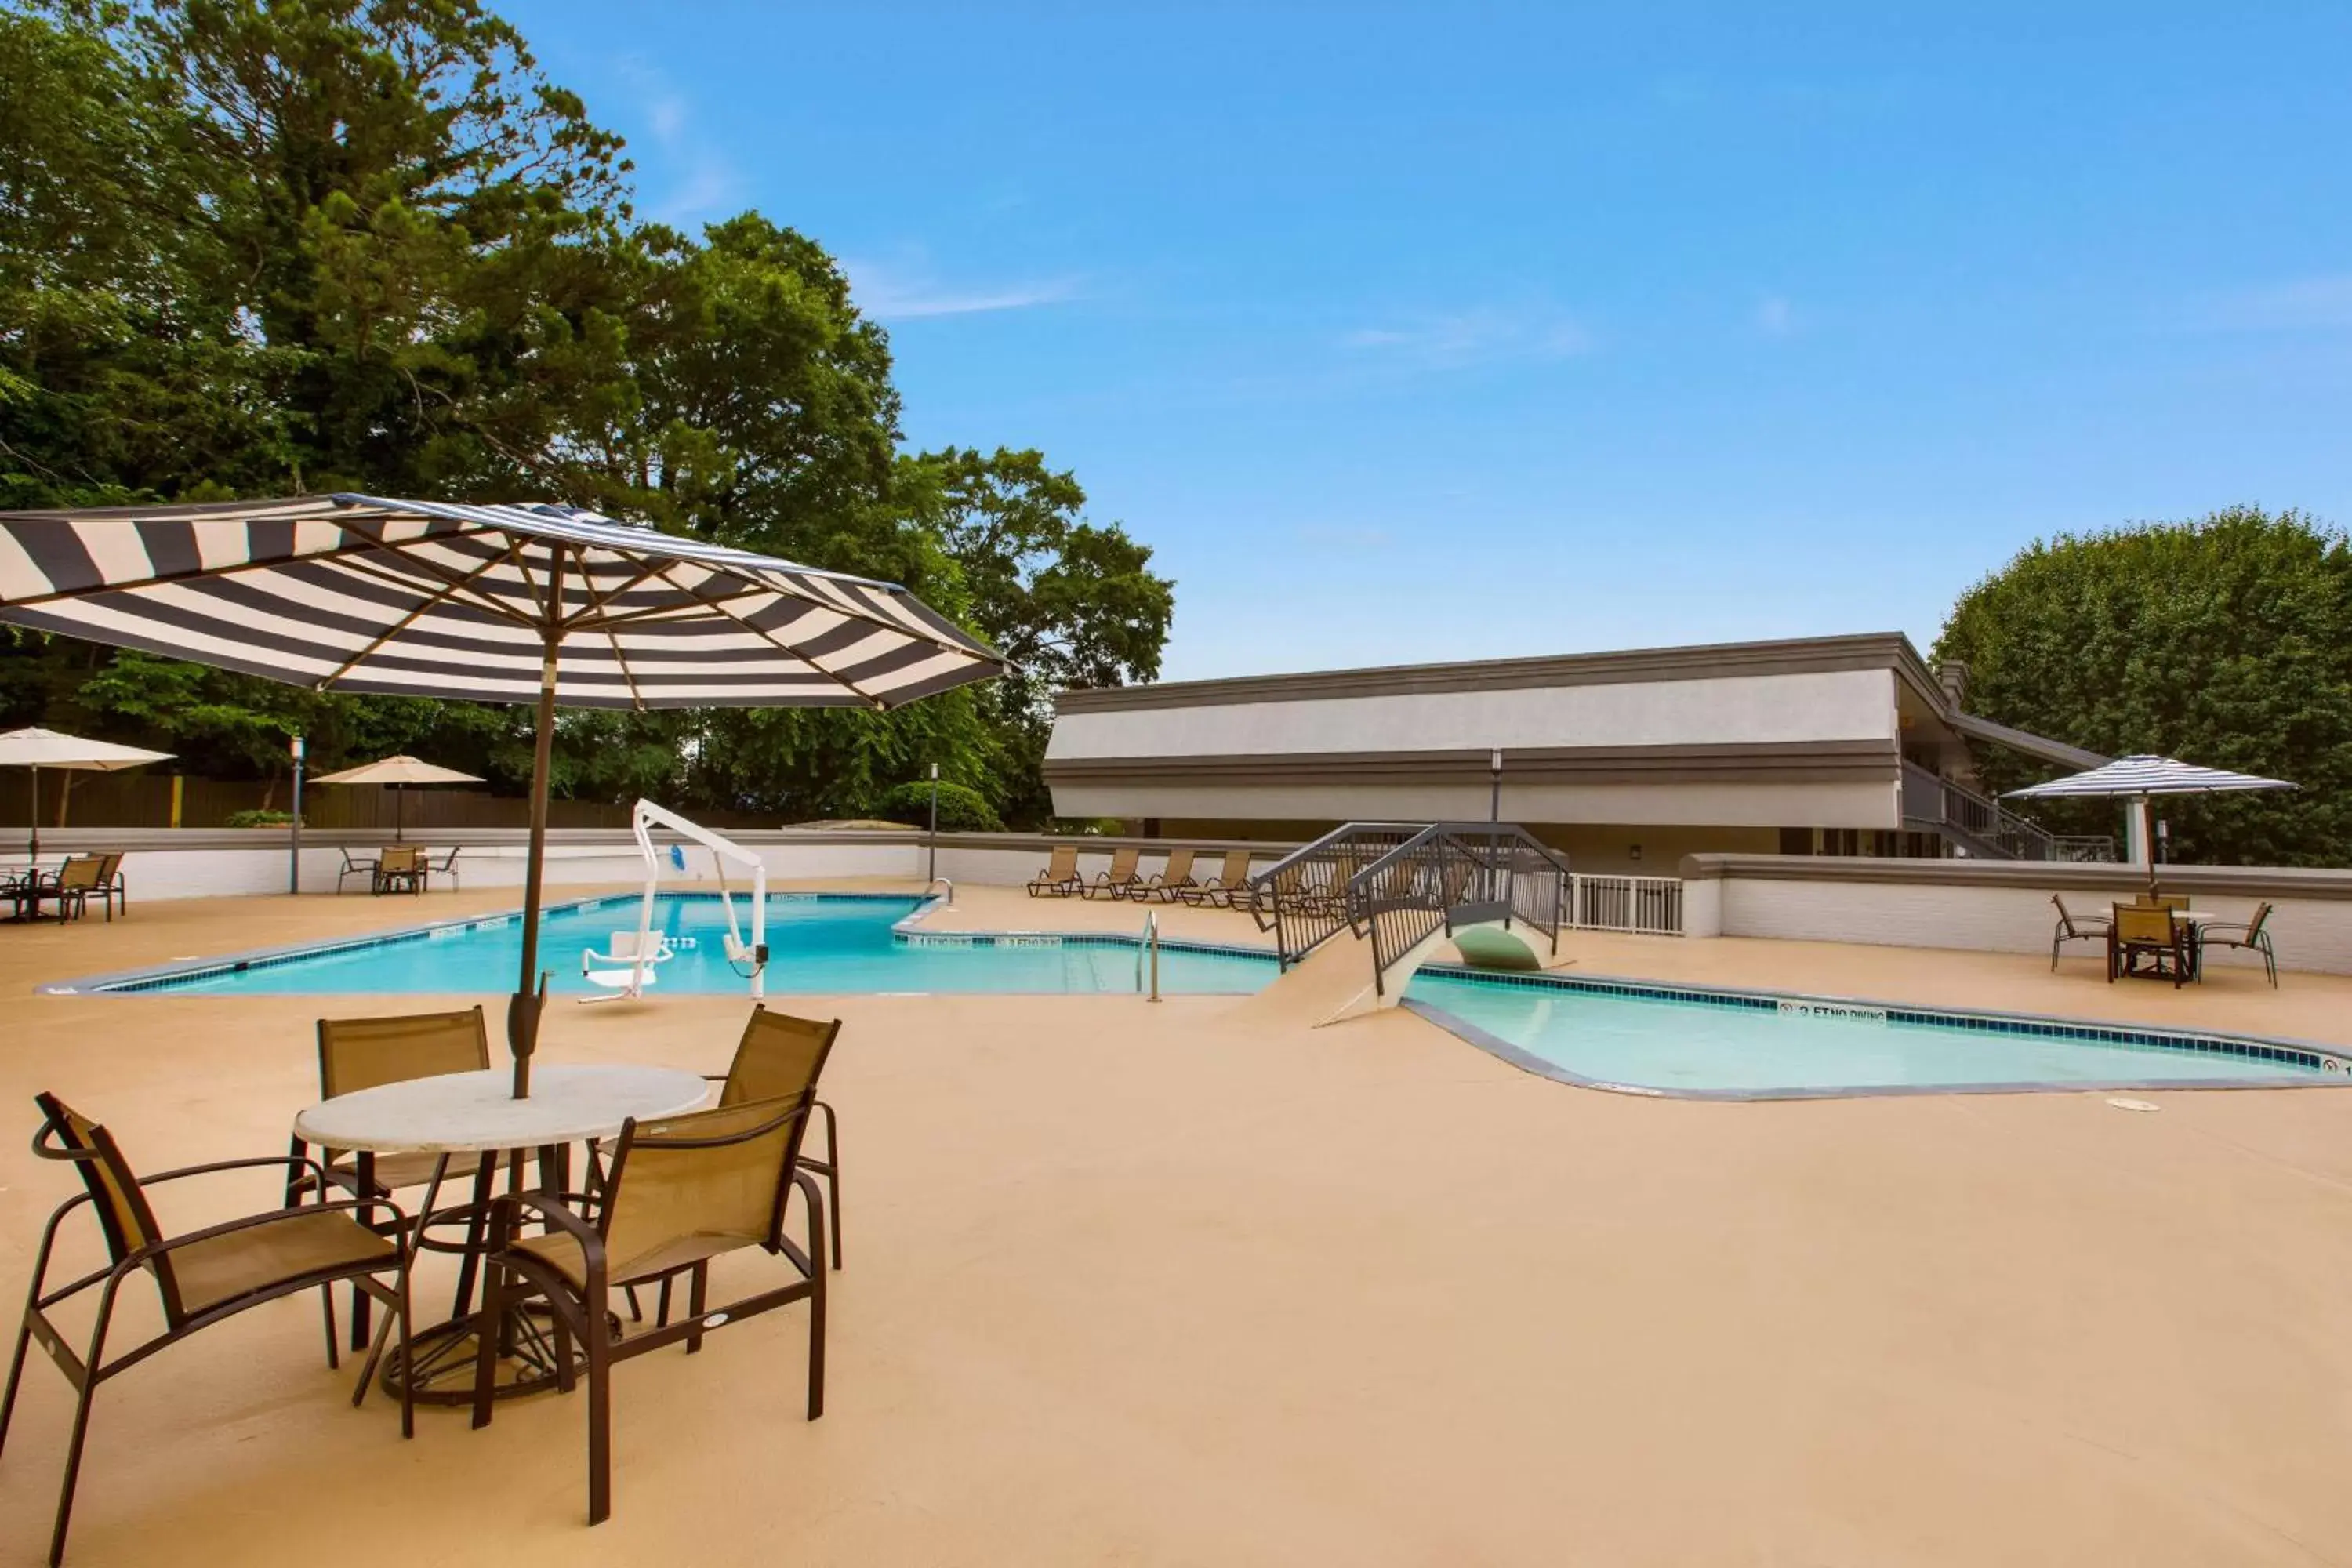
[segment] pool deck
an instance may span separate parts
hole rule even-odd
[[[278,1302],[204,1334],[110,1385],[99,1402],[68,1562],[311,1563],[367,1541],[415,1563],[1658,1564],[2309,1563],[2351,1561],[2352,1096],[2330,1092],[2144,1092],[2158,1114],[2130,1114],[2085,1093],[1721,1105],[1589,1093],[1527,1075],[1404,1014],[1320,1029],[1236,998],[850,996],[826,1090],[844,1119],[847,1267],[834,1281],[828,1415],[803,1423],[798,1309],[727,1327],[697,1356],[656,1354],[617,1373],[615,1518],[586,1531],[580,1402],[547,1396],[505,1407],[487,1433],[435,1410],[405,1445],[387,1404],[352,1412],[321,1361],[314,1300]],[[352,1005],[301,997],[32,996],[40,982],[510,906],[511,892],[142,904],[115,926],[0,927],[0,1100],[17,1119],[0,1146],[0,1291],[20,1289],[41,1221],[72,1181],[28,1153],[32,1091],[49,1087],[103,1121],[148,1169],[282,1150],[290,1115],[316,1096],[311,1019]],[[2097,962],[1798,943],[1569,936],[1572,971],[2227,1029],[2352,1045],[2352,979],[2218,970],[2204,987],[2103,984]],[[670,996],[636,1006],[552,1007],[543,1058],[723,1068],[745,1007],[735,998]],[[39,1561],[71,1407],[65,1382],[36,1354],[0,1470],[0,1564]],[[965,888],[940,929],[1136,931],[1141,910]],[[166,1225],[195,1225],[272,1202],[266,1173],[173,1193]],[[1169,935],[1257,942],[1245,918],[1164,910]],[[757,1259],[733,1259],[720,1279],[766,1277]]]

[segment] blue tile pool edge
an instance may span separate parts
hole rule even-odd
[[[445,932],[494,928],[520,920],[520,909],[456,917],[346,939],[285,944],[47,983],[35,988],[35,995],[133,995],[163,991],[189,981],[353,951],[430,940]],[[1142,938],[1117,933],[1064,933],[1032,931],[927,932],[919,923],[948,902],[938,895],[776,891],[768,895],[772,901],[899,904],[916,899],[918,906],[891,927],[895,942],[915,946],[1141,947]],[[1270,949],[1162,938],[1161,949],[1250,959],[1272,964],[1277,961]],[[543,906],[541,917],[639,903],[639,892],[592,896]],[[664,900],[717,900],[721,893],[677,889],[658,894]],[[1063,994],[1052,992],[1000,994]]]
[[[1411,997],[1401,998],[1400,1006],[1528,1073],[1582,1088],[1653,1099],[1755,1101],[1956,1094],[2083,1093],[2136,1091],[2352,1088],[2352,1052],[2292,1037],[2230,1035],[2187,1029],[2147,1029],[1975,1009],[1908,1006],[1861,998],[1663,984],[1620,976],[1501,973],[1432,963],[1419,972],[1477,985],[1519,986],[1775,1011],[1784,1003],[1882,1014],[1887,1021],[2079,1040],[2088,1043],[2291,1060],[2318,1071],[2311,1080],[2242,1078],[1992,1082],[1908,1085],[1796,1086],[1756,1089],[1696,1089],[1632,1084],[1592,1078],[1539,1058],[1436,1005]]]

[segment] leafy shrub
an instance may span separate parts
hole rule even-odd
[[[289,826],[295,821],[290,813],[279,810],[257,808],[237,811],[229,815],[226,820],[226,826],[233,828],[266,827]]]
[[[938,826],[944,832],[1003,831],[1003,825],[994,806],[979,792],[968,786],[941,780],[938,784]],[[932,785],[929,779],[901,784],[885,794],[874,805],[873,816],[920,826],[929,823]]]

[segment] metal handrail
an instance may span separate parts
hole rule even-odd
[[[1429,824],[1353,823],[1325,835],[1252,879],[1251,910],[1261,929],[1275,932],[1278,956],[1286,969],[1344,928],[1370,938],[1378,984],[1384,989],[1387,968],[1421,942],[1466,921],[1520,921],[1547,932],[1557,953],[1559,931],[1569,921],[1573,873],[1565,858],[1517,823],[1444,822]]]
[[[934,888],[943,887],[947,889],[944,902],[950,907],[953,906],[954,893],[954,884],[951,879],[944,877],[934,877],[926,884],[925,898],[929,900]]]
[[[1135,985],[1138,992],[1144,991],[1145,954],[1149,953],[1150,986],[1148,1000],[1156,1003],[1160,1001],[1160,939],[1156,912],[1148,913],[1137,952]]]

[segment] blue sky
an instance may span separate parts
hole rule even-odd
[[[751,206],[827,244],[892,333],[912,445],[1036,446],[1082,479],[1097,519],[1123,521],[1179,582],[1167,678],[1898,628],[1926,647],[1955,595],[2034,537],[2250,501],[2352,524],[2351,5],[835,5],[531,0],[506,5],[551,72],[633,143],[643,211],[688,226]]]

